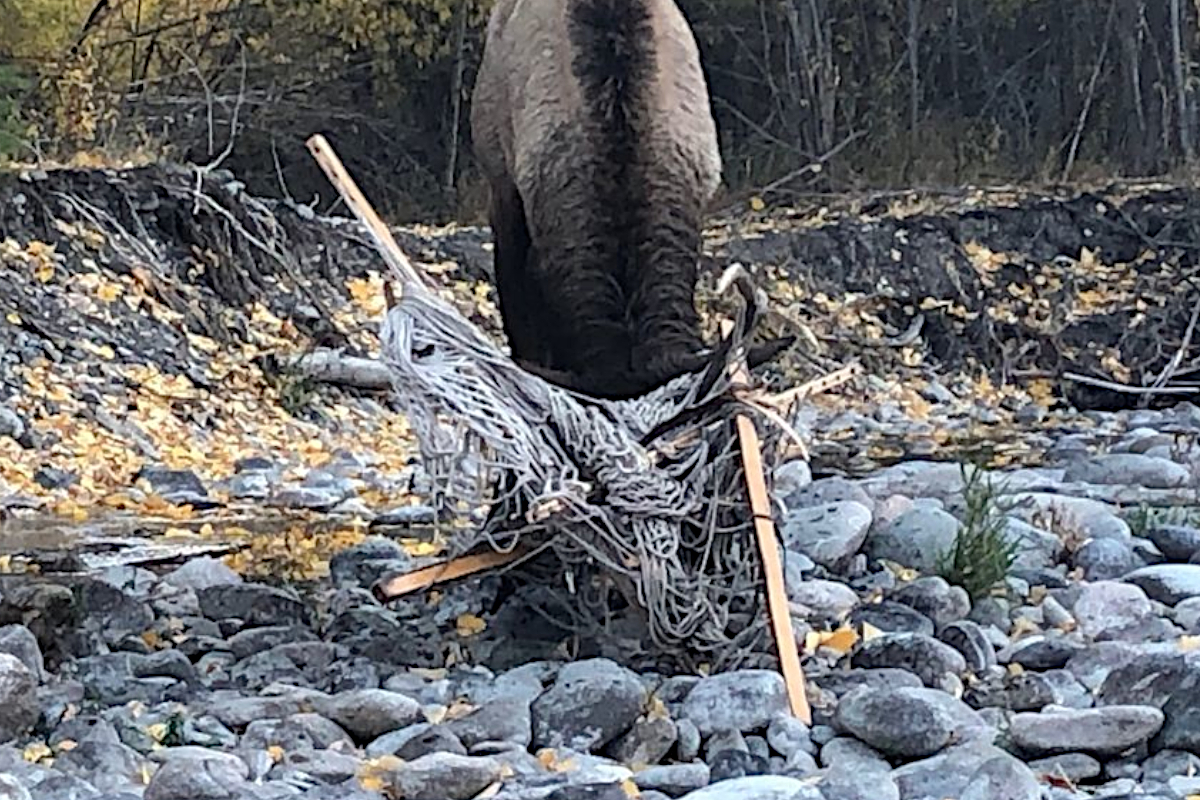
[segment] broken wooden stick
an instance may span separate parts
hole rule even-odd
[[[360,223],[365,227],[380,251],[392,267],[415,285],[428,288],[423,278],[397,244],[390,230],[373,209],[324,136],[317,134],[307,139],[307,145],[311,153]]]
[[[374,584],[371,590],[378,601],[384,603],[414,592],[425,590],[437,584],[447,582],[488,569],[513,563],[528,553],[528,549],[518,548],[511,552],[485,552],[464,556],[424,567],[410,572],[383,578]]]
[[[811,726],[811,710],[808,702],[804,677],[792,623],[784,577],[761,457],[761,448],[756,428],[750,418],[743,414],[738,414],[736,420],[744,469],[760,554],[762,561],[769,614],[774,632],[782,672],[791,710],[794,716]],[[734,375],[736,381],[744,383],[749,379],[744,360],[739,360]],[[734,324],[727,320],[722,323],[723,334],[728,335]]]

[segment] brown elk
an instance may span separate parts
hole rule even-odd
[[[473,94],[471,117],[473,146],[490,185],[495,277],[504,327],[514,360],[556,382],[591,396],[636,397],[684,372],[702,368],[707,353],[694,300],[705,206],[720,183],[721,159],[706,85],[693,32],[673,0],[497,0],[490,16],[482,61]],[[779,351],[779,342],[753,351],[752,366]]]

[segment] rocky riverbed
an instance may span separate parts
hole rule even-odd
[[[365,589],[379,575],[420,561],[409,546],[420,508],[380,522],[349,546],[334,547],[327,577],[315,582],[253,581],[207,554],[158,567],[117,564],[84,575],[8,575],[0,604],[0,798],[186,799],[403,797],[411,800],[629,798],[841,800],[1129,797],[1181,800],[1200,794],[1200,446],[1200,408],[1182,403],[1167,410],[1092,414],[1049,434],[1042,465],[991,471],[994,509],[1019,554],[1006,582],[976,599],[938,575],[936,556],[965,534],[964,468],[953,462],[909,461],[854,477],[816,477],[802,461],[781,466],[775,482],[795,626],[804,643],[813,726],[790,717],[781,678],[769,669],[736,670],[708,676],[639,672],[618,646],[589,650],[521,614],[521,592],[504,599],[489,576],[382,606]],[[375,467],[347,457],[328,467],[318,484],[367,480]],[[271,489],[276,476],[252,460],[236,474]]]
[[[1098,797],[1185,800],[1200,795],[1200,411],[1189,403],[1113,413],[1078,408],[1134,406],[1127,392],[1083,392],[1059,373],[1067,367],[1110,382],[1144,383],[1195,346],[1179,341],[1193,307],[1177,290],[1192,277],[1200,202],[1190,188],[1060,198],[974,194],[953,208],[879,208],[725,223],[709,234],[707,280],[732,260],[745,261],[771,291],[773,319],[802,338],[772,379],[791,385],[857,360],[867,368],[852,382],[808,401],[792,420],[814,457],[781,466],[773,482],[794,626],[802,644],[814,725],[789,717],[781,679],[769,669],[659,673],[636,626],[617,618],[603,637],[579,639],[546,614],[545,595],[572,587],[518,586],[489,573],[381,605],[367,589],[379,576],[429,563],[442,549],[407,425],[383,392],[316,379],[291,362],[306,351],[371,358],[382,300],[379,263],[354,226],[302,207],[248,198],[232,174],[153,169],[0,174],[0,400],[0,799],[496,798],[752,800],[967,800]],[[496,334],[483,231],[405,228],[400,243],[464,315]],[[951,566],[937,557],[976,535],[984,523],[1018,549],[1006,579],[971,596],[985,552]],[[965,483],[964,459],[987,464],[993,495]]]

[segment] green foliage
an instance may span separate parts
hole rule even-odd
[[[29,81],[13,66],[0,64],[0,161],[11,159],[19,153],[25,141],[25,126],[22,119],[21,108],[21,98],[28,89]]]
[[[1179,506],[1157,507],[1142,503],[1124,517],[1134,536],[1142,537],[1149,531],[1155,528],[1168,525],[1177,526],[1200,526],[1200,506]]]
[[[977,467],[969,471],[963,464],[964,489],[963,494],[965,509],[962,525],[954,546],[938,556],[937,571],[946,581],[964,588],[973,600],[985,595],[1007,576],[1019,549],[1018,543],[1010,540],[1006,533],[1004,516],[999,511],[996,498],[999,492],[985,475],[985,470]]]

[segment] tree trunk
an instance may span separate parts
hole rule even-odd
[[[1191,126],[1191,118],[1187,100],[1187,85],[1186,80],[1187,72],[1186,55],[1183,48],[1182,23],[1182,0],[1170,0],[1172,54],[1176,101],[1178,117],[1178,129],[1182,154],[1185,163],[1190,165],[1193,159],[1193,144]]]

